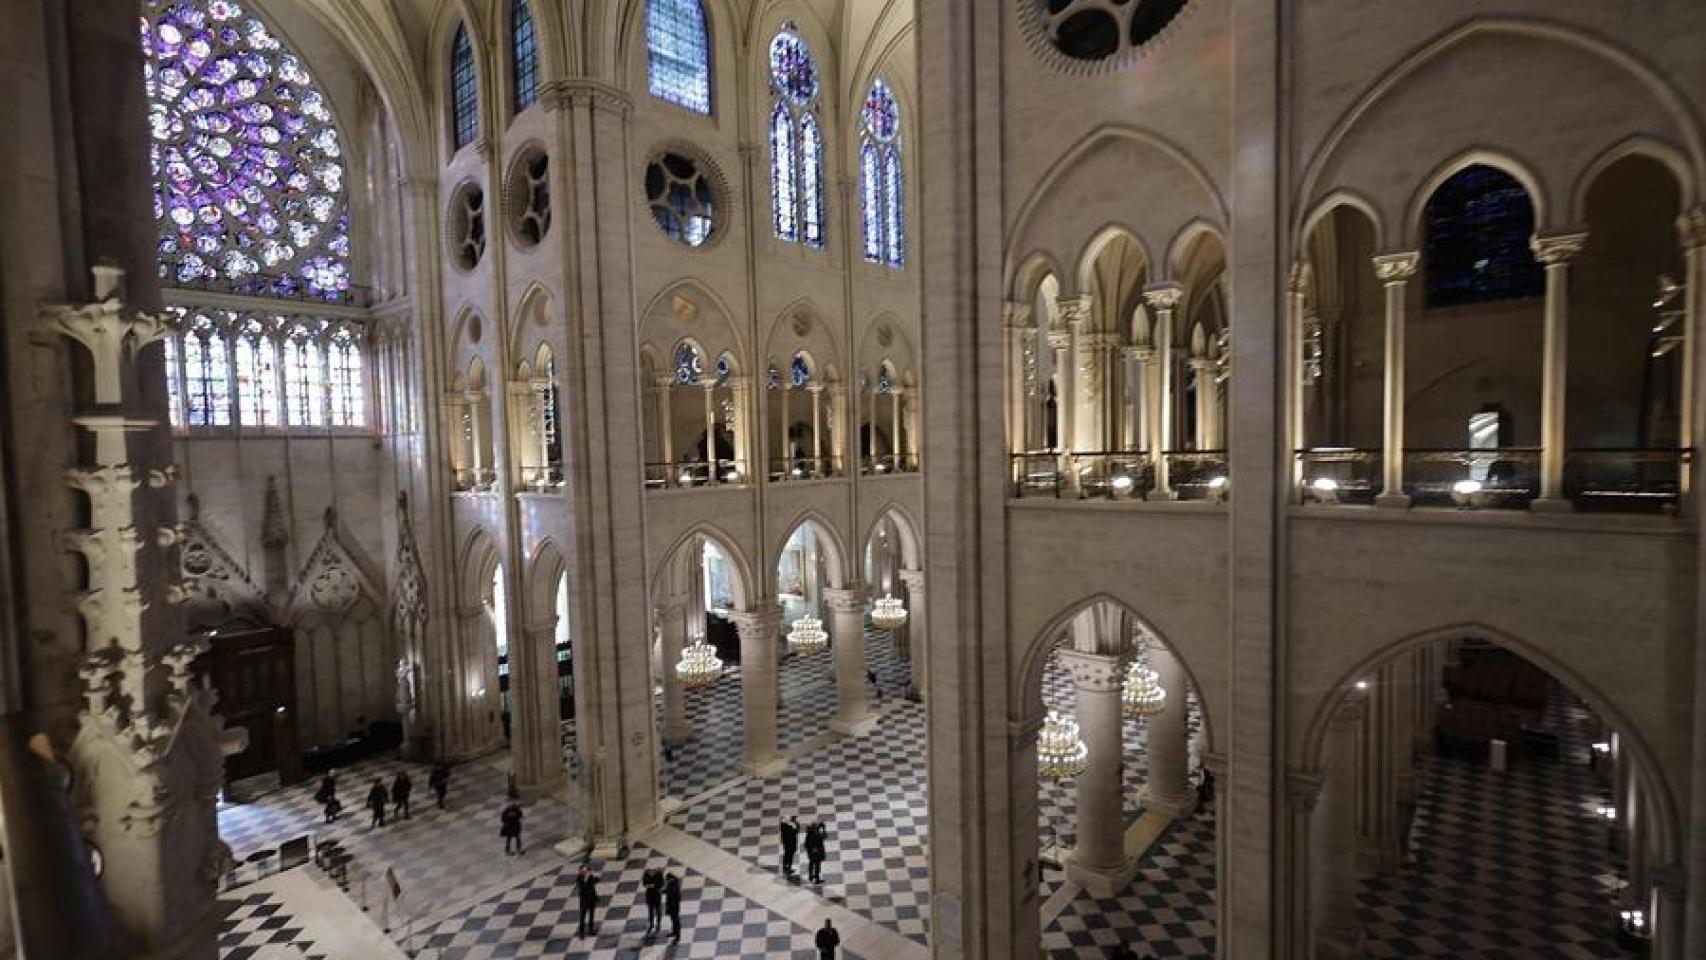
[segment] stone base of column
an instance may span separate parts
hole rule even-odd
[[[1142,861],[1135,857],[1129,857],[1116,867],[1091,867],[1077,863],[1074,851],[1065,855],[1065,871],[1069,880],[1079,885],[1096,898],[1105,899],[1117,896],[1128,888],[1139,871]]]
[[[1153,794],[1150,787],[1146,785],[1140,792],[1139,799],[1145,810],[1153,810],[1160,814],[1179,820],[1187,818],[1195,812],[1197,804],[1197,794],[1192,790],[1176,796],[1158,796]]]
[[[834,732],[849,737],[862,737],[874,731],[878,724],[878,716],[868,714],[862,717],[850,719],[838,717],[832,719],[829,725],[829,729]]]
[[[553,846],[553,850],[570,862],[577,862],[587,859],[592,859],[608,861],[622,859],[624,842],[618,837],[600,838],[590,842],[584,836],[566,838]]]
[[[517,792],[522,800],[529,802],[548,796],[557,794],[565,790],[568,784],[568,778],[565,770],[558,768],[554,776],[548,775],[538,782],[517,782]]]
[[[789,762],[787,757],[779,755],[763,760],[742,760],[741,769],[749,776],[760,779],[777,779],[787,767]]]
[[[1406,509],[1411,506],[1412,501],[1410,495],[1399,493],[1380,493],[1375,499],[1375,506],[1379,508],[1389,508]]]
[[[1316,930],[1315,941],[1315,960],[1363,960],[1364,956],[1363,946],[1364,934],[1359,925],[1347,928],[1321,927]]]
[[[1549,514],[1562,514],[1575,512],[1575,506],[1571,500],[1560,498],[1538,498],[1530,502],[1529,508],[1531,512]]]
[[[662,740],[665,745],[674,748],[679,748],[685,746],[691,739],[691,731],[673,731],[666,728],[663,732]]]

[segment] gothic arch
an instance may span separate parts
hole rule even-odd
[[[1477,621],[1428,629],[1396,640],[1364,656],[1353,668],[1326,689],[1309,715],[1300,763],[1307,771],[1322,769],[1328,728],[1334,714],[1355,689],[1355,682],[1401,653],[1430,644],[1470,636],[1487,641],[1518,654],[1543,669],[1577,695],[1626,740],[1638,759],[1637,768],[1656,802],[1659,845],[1665,863],[1680,857],[1680,816],[1676,800],[1654,750],[1643,732],[1585,676],[1542,646]]]
[[[1697,196],[1694,183],[1687,173],[1687,160],[1677,148],[1656,137],[1637,135],[1612,146],[1597,157],[1585,168],[1572,188],[1567,217],[1569,224],[1587,223],[1587,202],[1588,196],[1599,176],[1619,161],[1634,156],[1645,157],[1658,163],[1671,173],[1678,189],[1681,209],[1686,210],[1695,205]]]
[[[738,548],[734,539],[714,524],[703,521],[695,524],[683,533],[662,552],[651,577],[652,595],[654,600],[671,592],[666,586],[671,569],[680,558],[680,552],[699,537],[703,537],[715,544],[727,559],[732,568],[733,604],[735,610],[751,610],[755,596],[752,569],[746,557]]]
[[[1011,269],[1011,279],[1008,285],[1008,294],[1011,299],[1029,306],[1034,302],[1038,288],[1045,277],[1054,276],[1057,280],[1064,275],[1057,258],[1050,252],[1036,249]]]
[[[1076,290],[1080,293],[1088,293],[1095,287],[1094,276],[1097,260],[1111,243],[1118,239],[1125,239],[1134,247],[1146,268],[1152,269],[1157,265],[1153,258],[1149,247],[1136,230],[1124,224],[1111,222],[1098,229],[1084,246],[1077,259]]]
[[[1426,241],[1424,220],[1428,203],[1439,188],[1458,173],[1471,166],[1485,165],[1506,173],[1522,185],[1532,205],[1537,232],[1542,232],[1550,222],[1551,207],[1541,179],[1530,164],[1507,151],[1476,147],[1464,151],[1442,163],[1424,180],[1412,195],[1407,205],[1400,240],[1405,250],[1420,250]]]
[[[542,282],[536,280],[531,282],[519,300],[509,325],[510,354],[514,357],[530,357],[536,352],[525,348],[529,338],[534,335],[544,338],[548,344],[552,338],[552,322],[551,311],[555,298]],[[538,330],[529,330],[529,320]]]
[[[899,501],[891,501],[882,507],[867,526],[861,541],[864,545],[869,545],[879,525],[891,519],[899,535],[901,560],[905,569],[921,569],[921,542],[918,535],[919,528],[913,520],[909,511]]]
[[[1210,239],[1221,247],[1223,252],[1228,249],[1224,232],[1219,227],[1207,220],[1199,217],[1184,225],[1169,242],[1165,265],[1169,279],[1180,279],[1184,273],[1187,261],[1200,243]]]
[[[814,371],[839,370],[841,353],[836,337],[835,327],[808,297],[801,297],[782,309],[771,324],[765,343],[765,357],[786,367],[796,352],[806,352],[812,356],[816,365]]]
[[[1128,616],[1177,659],[1199,701],[1205,751],[1212,754],[1216,749],[1214,715],[1208,689],[1201,681],[1183,651],[1149,619],[1141,615],[1128,604],[1110,594],[1098,593],[1071,604],[1049,621],[1026,645],[1011,680],[1009,718],[1022,726],[1040,721],[1043,714],[1042,686],[1047,663],[1059,635],[1078,614],[1100,603],[1109,604]]]
[[[489,600],[494,571],[500,561],[500,554],[491,536],[482,528],[475,528],[467,538],[460,553],[458,603],[465,609],[479,607]]]
[[[473,54],[476,83],[476,128],[474,143],[491,139],[496,128],[493,123],[493,106],[497,101],[493,94],[494,71],[490,54],[496,49],[491,42],[492,33],[478,17],[473,5],[463,0],[450,0],[441,7],[434,23],[426,68],[430,78],[429,85],[441,162],[447,162],[462,149],[456,146],[450,73],[454,41],[458,26],[466,30]]]
[[[1296,248],[1299,252],[1298,259],[1305,259],[1302,253],[1312,232],[1339,207],[1348,207],[1363,214],[1373,226],[1377,247],[1390,243],[1386,226],[1378,208],[1365,197],[1355,191],[1343,189],[1333,191],[1319,201],[1304,218],[1296,240]]]
[[[773,574],[780,561],[782,552],[795,533],[802,528],[810,527],[818,538],[823,548],[829,588],[845,588],[857,580],[857,576],[850,576],[849,554],[845,542],[834,526],[815,510],[807,509],[798,514],[786,527],[784,533],[770,552],[773,561],[766,571]]]
[[[526,563],[522,605],[523,623],[530,626],[555,622],[556,614],[556,590],[559,579],[567,573],[568,567],[564,555],[551,538],[546,537],[535,547]]]

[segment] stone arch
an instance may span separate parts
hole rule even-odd
[[[552,538],[546,537],[534,549],[525,566],[522,609],[524,623],[531,625],[553,622],[556,616],[556,589],[559,579],[568,572],[567,560]]]
[[[710,359],[727,351],[747,367],[748,347],[737,324],[731,319],[737,315],[707,282],[695,277],[681,277],[663,286],[646,304],[640,314],[640,347],[657,349],[660,342],[672,345],[684,336],[695,335],[707,348]],[[698,327],[697,331],[689,331],[689,325]]]
[[[814,371],[840,370],[842,353],[836,337],[836,327],[809,297],[801,297],[781,310],[771,325],[765,340],[765,357],[780,364],[779,369],[785,370],[795,353],[805,352],[813,358],[817,365]]]
[[[519,300],[511,321],[509,333],[512,356],[525,357],[534,353],[525,347],[529,337],[535,334],[548,340],[551,321],[551,309],[555,299],[551,292],[540,281],[532,281]],[[538,328],[535,332],[530,326]]]
[[[1420,250],[1426,241],[1424,220],[1428,204],[1438,189],[1455,175],[1472,166],[1483,165],[1496,169],[1512,177],[1523,187],[1531,203],[1537,232],[1542,232],[1550,221],[1551,207],[1541,179],[1531,164],[1507,151],[1476,147],[1464,151],[1442,163],[1421,183],[1408,202],[1402,224],[1400,241],[1406,250]]]
[[[1438,642],[1470,636],[1487,641],[1522,656],[1543,669],[1584,701],[1629,743],[1639,763],[1635,764],[1658,808],[1657,827],[1658,846],[1666,863],[1680,857],[1681,823],[1677,801],[1648,738],[1633,721],[1580,672],[1542,646],[1480,622],[1469,622],[1424,630],[1393,641],[1362,657],[1351,669],[1326,688],[1313,709],[1306,713],[1310,717],[1299,761],[1307,771],[1322,769],[1328,729],[1333,715],[1356,688],[1355,683],[1386,662],[1407,651]]]
[[[1058,279],[1065,275],[1056,256],[1048,251],[1038,250],[1031,253],[1010,270],[1010,281],[1008,285],[1008,295],[1012,300],[1029,306],[1034,302],[1038,288],[1045,277],[1052,276]]]
[[[891,501],[879,510],[865,529],[861,542],[868,546],[875,535],[878,526],[886,520],[892,521],[899,535],[901,560],[905,569],[922,569],[921,541],[918,534],[919,528],[904,505],[897,501]]]
[[[1694,182],[1688,175],[1686,159],[1678,149],[1659,138],[1642,135],[1637,135],[1612,146],[1597,157],[1585,168],[1573,186],[1569,202],[1567,220],[1573,224],[1585,223],[1587,219],[1587,203],[1589,194],[1600,176],[1623,159],[1638,156],[1653,160],[1670,172],[1678,189],[1682,209],[1686,210],[1695,205],[1697,195]]]
[[[750,610],[756,596],[751,565],[746,557],[736,545],[736,541],[724,531],[710,522],[700,521],[684,532],[664,550],[651,579],[653,599],[669,594],[667,584],[672,568],[679,559],[681,550],[701,536],[713,542],[731,564],[734,595],[732,599],[735,610]]]
[[[780,561],[782,552],[789,541],[800,528],[810,527],[817,536],[824,549],[825,565],[830,588],[845,588],[858,579],[855,575],[849,578],[849,555],[846,544],[834,526],[815,510],[807,509],[796,516],[794,520],[785,527],[785,531],[770,553],[774,560],[769,569],[772,574]]]
[[[1302,249],[1313,230],[1339,207],[1348,207],[1363,214],[1373,226],[1377,245],[1389,242],[1387,238],[1386,226],[1379,210],[1370,200],[1355,191],[1344,189],[1332,191],[1318,202],[1302,220],[1297,236],[1297,248]]]
[[[468,536],[460,553],[458,603],[465,608],[477,607],[489,600],[494,571],[501,561],[501,555],[493,538],[482,528],[475,528]]]
[[[1156,265],[1149,247],[1135,229],[1122,223],[1111,222],[1098,229],[1084,246],[1077,259],[1076,289],[1080,293],[1087,293],[1094,288],[1094,273],[1097,260],[1115,240],[1124,239],[1134,247],[1144,265],[1152,270]]]
[[[463,0],[452,0],[441,7],[432,29],[431,55],[426,62],[432,106],[442,158],[447,160],[456,154],[454,121],[450,69],[455,36],[459,26],[466,30],[473,54],[476,83],[477,120],[475,142],[491,138],[496,127],[493,122],[493,105],[498,102],[493,95],[496,72],[493,68],[491,33],[477,15],[473,5]]]
[[[1109,604],[1128,616],[1173,655],[1184,672],[1199,702],[1205,751],[1215,753],[1216,739],[1209,693],[1183,650],[1151,621],[1121,599],[1104,592],[1091,595],[1067,606],[1029,640],[1018,663],[1019,669],[1011,678],[1009,718],[1018,725],[1034,725],[1042,720],[1042,687],[1047,663],[1059,634],[1078,614],[1101,603]]]

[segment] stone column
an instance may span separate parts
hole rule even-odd
[[[1419,265],[1420,254],[1415,251],[1374,256],[1373,261],[1377,276],[1385,287],[1385,361],[1384,424],[1382,459],[1383,489],[1376,499],[1376,506],[1402,508],[1410,506],[1410,499],[1403,490],[1405,323],[1407,284]]]
[[[1681,365],[1679,444],[1686,445],[1695,444],[1695,425],[1701,421],[1696,409],[1696,381],[1698,377],[1699,360],[1696,354],[1702,317],[1706,315],[1706,206],[1697,206],[1682,213],[1677,220],[1678,235],[1685,259],[1685,279],[1682,358]],[[1699,467],[1691,464],[1682,468],[1680,504],[1685,512],[1693,507],[1686,498],[1693,485],[1691,473]]]
[[[1541,484],[1539,497],[1531,503],[1531,509],[1544,512],[1568,512],[1574,507],[1563,495],[1563,474],[1567,445],[1566,424],[1569,263],[1585,246],[1587,235],[1584,231],[1533,237],[1531,246],[1536,257],[1545,267],[1546,283],[1543,361]]]
[[[567,778],[562,753],[560,703],[558,692],[555,653],[555,623],[548,622],[523,626],[521,649],[511,649],[512,750],[518,790],[527,798],[547,795],[565,786]]]
[[[1357,771],[1359,823],[1358,864],[1366,872],[1388,872],[1398,867],[1399,840],[1397,790],[1400,753],[1396,738],[1397,726],[1396,672],[1390,663],[1378,670],[1366,697],[1367,703],[1359,745],[1359,762]]]
[[[1691,950],[1693,943],[1685,943],[1687,913],[1701,898],[1697,896],[1691,899],[1687,896],[1688,884],[1686,873],[1680,864],[1670,863],[1653,867],[1651,873],[1653,892],[1647,904],[1649,929],[1653,932],[1652,960],[1681,960],[1685,957],[1695,957],[1699,952]]]
[[[822,400],[823,384],[814,382],[808,385],[807,389],[811,396],[812,420],[812,434],[814,469],[819,476],[823,475],[822,420]]]
[[[794,465],[794,456],[790,440],[791,398],[793,390],[791,372],[784,373],[780,391],[781,395],[780,411],[781,417],[781,430],[779,452],[782,463],[781,479],[785,481],[791,479]]]
[[[675,668],[687,643],[687,618],[689,596],[678,596],[664,599],[656,609],[661,641],[662,681],[664,702],[662,736],[665,744],[674,747],[681,747],[691,738],[691,731],[685,708],[685,691],[676,674]]]
[[[1156,351],[1149,347],[1140,347],[1135,349],[1139,373],[1139,408],[1140,446],[1149,456],[1152,465],[1159,460],[1160,446],[1159,395],[1159,360]]]
[[[1137,863],[1126,857],[1124,845],[1122,703],[1125,657],[1064,648],[1058,655],[1075,680],[1078,723],[1088,751],[1088,766],[1077,778],[1077,844],[1068,867],[1069,875],[1097,897],[1111,896],[1129,882]]]
[[[738,472],[736,482],[746,482],[753,472],[755,453],[749,428],[748,407],[751,378],[737,375],[728,379],[732,412],[731,431],[733,435],[734,455]]]
[[[929,649],[925,587],[925,573],[921,570],[900,570],[898,576],[907,589],[909,616],[907,629],[909,648],[909,699],[922,700],[928,687],[928,671]]]
[[[1693,774],[1687,818],[1688,843],[1681,875],[1669,887],[1679,902],[1686,903],[1685,940],[1677,948],[1698,954],[1706,950],[1706,711],[1697,705],[1706,704],[1706,657],[1696,656],[1693,681],[1694,703],[1692,766]],[[1706,393],[1696,385],[1701,364],[1700,351],[1706,348],[1699,333],[1706,314],[1706,207],[1696,206],[1679,217],[1678,227],[1687,256],[1685,389],[1682,403],[1686,426],[1681,442],[1702,449],[1701,429],[1706,423]],[[1706,539],[1696,545],[1696,605],[1699,610],[1706,591]],[[1689,498],[1682,501],[1683,508],[1699,515],[1705,512],[1699,499],[1703,485],[1695,483]],[[1706,623],[1697,617],[1693,636],[1696,650],[1706,649]],[[1693,895],[1682,897],[1684,884]],[[1661,917],[1661,930],[1670,925]],[[1697,461],[1691,469],[1700,469]]]
[[[1287,772],[1286,785],[1290,820],[1287,865],[1280,888],[1288,897],[1281,915],[1286,927],[1285,941],[1287,950],[1279,955],[1302,960],[1309,960],[1313,929],[1314,904],[1311,887],[1312,883],[1316,825],[1314,815],[1321,796],[1324,779],[1320,773],[1292,769]]]
[[[1363,724],[1367,706],[1367,695],[1358,692],[1346,700],[1329,722],[1326,766],[1321,799],[1312,822],[1312,924],[1314,949],[1311,956],[1323,960],[1356,960],[1361,957],[1362,932],[1355,904],[1357,833],[1355,829],[1359,730]]]
[[[1147,719],[1148,782],[1145,789],[1145,807],[1176,818],[1188,816],[1193,809],[1195,794],[1189,783],[1189,741],[1186,697],[1189,685],[1183,666],[1172,651],[1160,643],[1150,643],[1146,655],[1168,697],[1163,712]]]
[[[1122,352],[1124,363],[1126,409],[1121,438],[1121,450],[1129,452],[1144,449],[1143,399],[1144,383],[1142,372],[1144,368],[1143,349],[1136,347],[1123,347]]]
[[[1196,393],[1195,398],[1196,419],[1194,445],[1198,451],[1213,449],[1213,424],[1215,413],[1216,386],[1214,380],[1216,365],[1213,360],[1206,358],[1194,358],[1189,361]]]
[[[891,439],[892,453],[895,458],[895,468],[898,473],[900,468],[900,458],[903,452],[903,426],[901,414],[901,388],[897,386],[891,386],[890,391],[892,410],[892,428]]]
[[[778,670],[777,642],[782,616],[781,606],[771,605],[756,610],[732,612],[729,616],[740,636],[741,658],[741,687],[743,710],[745,752],[743,766],[749,774],[762,778],[774,778],[786,766],[786,760],[777,751]]]
[[[1155,350],[1158,367],[1152,394],[1157,399],[1149,420],[1154,428],[1150,436],[1151,456],[1154,469],[1154,495],[1161,499],[1171,499],[1173,495],[1165,453],[1175,442],[1171,431],[1173,378],[1173,313],[1183,294],[1183,286],[1177,283],[1160,283],[1145,287],[1144,296],[1148,304],[1156,310]]]
[[[1290,378],[1288,383],[1291,408],[1288,425],[1287,449],[1283,452],[1291,458],[1292,498],[1295,503],[1301,496],[1308,479],[1304,474],[1304,462],[1296,453],[1304,449],[1311,439],[1306,428],[1307,416],[1307,293],[1310,276],[1310,265],[1304,261],[1295,261],[1288,272],[1287,299],[1287,320],[1292,339],[1289,352]]]
[[[875,720],[868,708],[864,622],[870,603],[867,593],[862,587],[830,588],[823,591],[825,602],[831,613],[831,630],[837,691],[837,713],[830,726],[836,732],[851,736],[863,735],[875,727]]]

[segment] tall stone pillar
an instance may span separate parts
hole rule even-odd
[[[1150,438],[1154,478],[1154,494],[1161,499],[1171,499],[1173,495],[1165,453],[1177,442],[1172,435],[1173,352],[1173,313],[1183,296],[1183,287],[1176,283],[1160,283],[1147,286],[1143,292],[1146,302],[1156,311],[1155,350],[1157,366],[1152,393],[1156,400],[1151,418],[1154,429]]]
[[[1397,869],[1399,849],[1398,797],[1397,793],[1400,753],[1397,742],[1397,722],[1396,675],[1393,665],[1389,663],[1377,671],[1366,697],[1363,726],[1359,740],[1358,787],[1359,836],[1358,861],[1360,869],[1370,872],[1384,872]]]
[[[1377,277],[1385,287],[1385,361],[1384,422],[1382,459],[1383,481],[1382,490],[1375,500],[1378,507],[1409,507],[1410,499],[1403,489],[1405,340],[1405,318],[1408,279],[1415,274],[1421,255],[1415,251],[1375,256],[1373,261]]]
[[[1586,246],[1586,232],[1569,233],[1534,237],[1531,244],[1535,256],[1545,267],[1546,285],[1544,325],[1540,496],[1531,503],[1531,509],[1547,512],[1568,512],[1574,508],[1563,492],[1563,476],[1567,443],[1566,426],[1569,263]]]
[[[737,474],[735,482],[748,482],[753,475],[756,454],[752,440],[749,424],[748,405],[750,401],[750,390],[751,378],[744,375],[730,376],[727,382],[730,393],[732,410],[731,427]]]
[[[753,610],[732,612],[729,617],[739,632],[741,655],[741,689],[744,725],[744,752],[743,767],[754,776],[770,778],[780,773],[786,762],[777,749],[778,671],[777,639],[782,619],[781,606],[772,605]]]
[[[1313,957],[1322,960],[1358,960],[1361,956],[1362,931],[1356,912],[1357,847],[1356,812],[1359,733],[1367,711],[1367,696],[1358,692],[1341,705],[1329,723],[1325,776],[1320,801],[1311,824],[1312,852],[1312,901]]]
[[[1284,860],[1286,868],[1280,885],[1283,896],[1287,898],[1283,911],[1285,930],[1285,949],[1274,953],[1297,960],[1309,960],[1314,931],[1314,898],[1312,888],[1315,876],[1315,832],[1323,827],[1314,817],[1322,792],[1325,778],[1319,773],[1293,769],[1287,772],[1286,787],[1289,817],[1287,855]],[[1223,861],[1216,866],[1227,867]]]
[[[824,597],[831,614],[831,632],[834,655],[838,708],[830,729],[851,736],[863,735],[875,727],[875,719],[869,712],[866,674],[867,664],[865,651],[864,622],[870,603],[867,592],[861,587],[844,589],[831,588],[824,591]]]
[[[924,570],[901,570],[898,575],[908,594],[909,615],[907,629],[909,671],[910,675],[908,693],[909,699],[922,700],[928,687],[929,642],[928,637],[928,610],[926,600]]]
[[[1124,845],[1123,744],[1122,693],[1126,661],[1124,656],[1063,649],[1058,654],[1075,681],[1078,721],[1088,752],[1086,770],[1077,777],[1077,841],[1067,874],[1097,897],[1112,896],[1129,882],[1136,869],[1135,858],[1127,858]]]
[[[1216,386],[1215,382],[1216,364],[1211,358],[1192,358],[1190,363],[1195,391],[1195,430],[1194,445],[1197,450],[1213,450],[1214,438],[1214,422],[1216,418]]]
[[[511,687],[512,733],[511,746],[518,790],[527,798],[553,793],[566,785],[567,774],[562,755],[560,702],[555,654],[555,622],[524,624],[519,649],[511,648]]]
[[[1189,741],[1186,695],[1189,685],[1183,666],[1171,650],[1158,643],[1151,643],[1146,654],[1167,697],[1164,711],[1147,719],[1148,782],[1145,788],[1145,807],[1176,818],[1182,818],[1191,812],[1195,797],[1189,782]]]
[[[686,713],[684,688],[676,675],[675,668],[687,643],[687,615],[690,599],[687,595],[668,598],[658,605],[656,612],[661,638],[662,675],[664,695],[663,728],[662,734],[664,743],[672,747],[681,747],[691,738],[691,732]]]
[[[1698,707],[1706,702],[1706,656],[1695,656],[1693,685],[1695,705],[1692,735],[1692,778],[1687,824],[1689,838],[1682,873],[1670,887],[1686,906],[1684,955],[1706,954],[1706,889],[1706,710]],[[1706,441],[1706,390],[1701,390],[1698,381],[1706,345],[1700,326],[1706,321],[1706,207],[1695,206],[1679,217],[1678,228],[1687,257],[1685,324],[1687,336],[1683,400],[1685,423],[1682,440],[1700,450]],[[1706,609],[1706,538],[1698,538],[1696,548],[1696,609]],[[1684,509],[1691,509],[1696,517],[1706,515],[1706,503],[1702,503],[1706,484],[1691,481],[1690,496],[1682,501]],[[1706,618],[1695,617],[1694,640],[1696,650],[1706,649]],[[1689,471],[1701,469],[1697,457]],[[1694,894],[1681,897],[1684,886]]]

